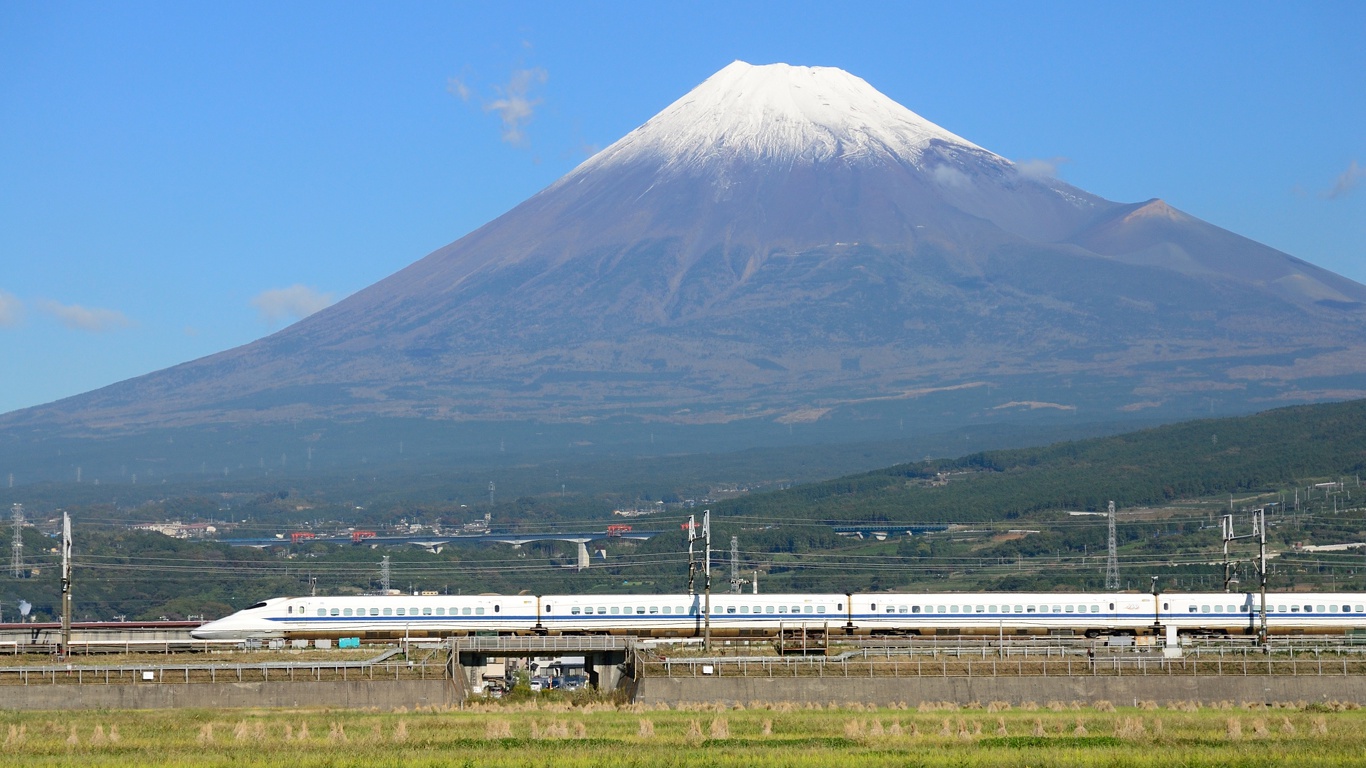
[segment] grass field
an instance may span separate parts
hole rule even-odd
[[[1366,713],[1352,705],[1241,705],[1114,708],[1104,703],[1088,708],[1054,702],[1042,705],[924,706],[917,709],[872,709],[857,705],[816,707],[756,704],[742,708],[652,709],[598,702],[542,702],[477,705],[459,711],[371,712],[313,710],[88,712],[0,713],[1,763],[7,766],[386,766],[638,766],[887,766],[1305,766],[1361,764],[1366,760]]]

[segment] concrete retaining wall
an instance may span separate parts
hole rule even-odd
[[[243,708],[248,707],[291,708],[331,707],[351,709],[376,708],[380,710],[451,705],[454,701],[454,689],[447,680],[287,682],[251,682],[223,684],[191,684],[49,685],[5,686],[0,689],[0,710],[139,709],[187,708]]]
[[[1226,676],[1082,677],[971,677],[867,678],[784,678],[748,677],[680,678],[649,677],[637,681],[636,702],[655,704],[702,703],[747,704],[751,702],[832,703],[856,702],[886,706],[903,703],[912,707],[922,702],[979,702],[1002,701],[1017,705],[1031,701],[1043,704],[1050,701],[1111,702],[1119,706],[1145,700],[1165,704],[1180,701],[1218,702],[1343,701],[1366,703],[1366,677],[1268,676]]]

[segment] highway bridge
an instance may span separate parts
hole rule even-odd
[[[297,543],[323,543],[346,545],[418,546],[436,552],[451,544],[501,543],[519,545],[540,541],[563,541],[577,543],[579,550],[579,567],[588,567],[590,558],[586,545],[592,541],[618,539],[644,541],[659,535],[664,531],[647,531],[625,530],[615,527],[610,529],[575,532],[516,532],[438,535],[431,534],[395,535],[361,535],[369,532],[356,531],[344,536],[311,536],[297,540],[288,535],[277,537],[222,539],[222,543],[237,546],[264,548],[287,546]]]

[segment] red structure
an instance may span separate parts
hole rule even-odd
[[[294,532],[290,534],[291,543],[296,544],[304,540],[310,540],[316,538],[315,534],[310,532]]]
[[[353,543],[358,543],[366,539],[374,538],[378,535],[373,531],[356,530],[352,532],[351,537]]]
[[[612,524],[607,526],[606,531],[608,537],[620,537],[621,535],[632,531],[632,526],[623,524]]]

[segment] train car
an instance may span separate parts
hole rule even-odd
[[[274,598],[258,603],[222,619],[205,624],[190,633],[195,639],[313,638],[357,637],[368,640],[381,639],[440,637],[486,631],[506,634],[533,631],[537,620],[538,599],[533,596],[420,596],[385,595],[364,596]]]
[[[552,634],[623,634],[660,637],[694,637],[702,634],[707,624],[703,595],[559,595],[541,597],[542,610],[539,630]],[[715,637],[760,637],[776,635],[780,629],[797,627],[841,629],[847,623],[849,596],[836,594],[786,594],[740,595],[727,593],[711,595],[710,631]]]
[[[699,637],[708,626],[715,637],[765,637],[800,628],[850,635],[1001,635],[1065,634],[1089,636],[1153,634],[1160,631],[1197,635],[1255,635],[1260,629],[1260,594],[1254,593],[993,593],[713,594],[709,617],[701,595],[369,596],[272,598],[191,631],[196,639],[301,638],[358,637],[371,640],[457,636],[479,633],[565,635],[604,634],[668,637]],[[1268,593],[1267,627],[1274,634],[1366,632],[1366,593]]]
[[[1076,634],[1094,637],[1102,635],[1136,634],[1152,627],[1154,620],[1153,596],[1149,594],[1119,593],[870,593],[851,595],[850,623],[859,633],[926,635],[991,635]]]
[[[1268,632],[1272,634],[1325,634],[1366,633],[1366,593],[1280,593],[1268,592],[1266,614]],[[1256,592],[1241,593],[1165,593],[1161,595],[1161,610],[1164,624],[1174,625],[1183,634],[1225,636],[1258,634],[1261,623],[1261,594]]]

